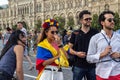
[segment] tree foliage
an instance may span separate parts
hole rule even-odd
[[[118,12],[115,12],[115,26],[114,30],[116,30],[120,29],[120,20]]]
[[[97,29],[100,30],[101,28],[98,21],[98,15],[97,14],[93,14],[92,19],[92,27]]]
[[[12,29],[15,30],[17,29],[17,24],[16,24],[12,26]]]
[[[23,22],[23,27],[27,29],[28,31],[29,29],[29,28],[28,24],[24,21]]]
[[[70,27],[74,27],[75,23],[74,25],[74,20],[72,16],[70,17],[68,17],[67,26]]]
[[[96,29],[100,30],[101,28],[98,21],[98,15],[96,14],[94,14],[92,18],[93,19],[92,22],[92,27],[96,28]],[[115,26],[114,30],[116,30],[120,29],[120,20],[118,12],[115,12]]]
[[[41,19],[40,19],[36,21],[35,26],[35,30],[40,30],[41,29],[42,21]]]
[[[64,30],[65,26],[65,19],[66,18],[62,17],[58,16],[60,17],[56,17],[54,18],[58,21],[59,25],[59,30],[62,31]]]

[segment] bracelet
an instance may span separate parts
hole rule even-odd
[[[62,43],[61,45],[57,46],[60,48],[63,47]]]

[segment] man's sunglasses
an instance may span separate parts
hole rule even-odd
[[[51,34],[56,34],[54,33],[58,34],[58,31],[51,31]]]
[[[83,20],[87,21],[91,21],[93,19],[91,18],[86,18]]]
[[[110,22],[114,21],[115,23],[115,19],[114,18],[110,18],[106,20]]]

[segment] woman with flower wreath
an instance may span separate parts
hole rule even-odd
[[[56,20],[52,19],[49,19],[44,22],[42,28],[43,26],[43,30],[40,36],[40,38],[37,48],[36,63],[36,68],[39,72],[38,71],[38,76],[36,80],[64,80],[63,77],[62,69],[61,68],[62,66],[66,67],[70,66],[69,65],[67,58],[67,55],[65,50],[68,50],[68,46],[65,46],[63,49],[63,46],[61,44],[61,40],[58,34],[58,22]]]

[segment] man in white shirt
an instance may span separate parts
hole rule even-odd
[[[117,33],[113,31],[115,23],[114,14],[112,11],[103,11],[99,16],[99,22],[102,28],[101,32],[93,36],[90,41],[88,51],[87,57],[87,61],[91,63],[97,63],[96,66],[96,79],[99,80],[120,80],[120,35]]]
[[[32,70],[34,68],[32,64],[32,62],[28,54],[28,51],[26,46],[25,48],[24,55],[28,61],[30,65],[29,70]],[[25,28],[23,26],[23,22],[18,22],[17,24],[17,28],[25,33],[25,34],[27,38],[27,32]],[[26,43],[27,43],[27,42],[26,41]]]

